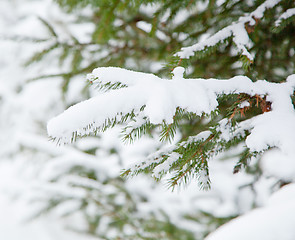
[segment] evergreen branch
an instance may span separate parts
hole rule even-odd
[[[165,122],[162,125],[162,131],[160,135],[160,141],[167,141],[171,142],[174,138],[175,132],[176,134],[176,129],[178,125],[177,122],[173,121],[173,123],[167,125]]]
[[[174,151],[177,147],[174,145],[175,146],[171,146],[167,147],[168,146],[163,147],[159,150],[154,153],[149,155],[146,159],[139,164],[137,164],[122,172],[121,176],[125,177],[138,175],[139,173],[152,172],[153,169],[168,159],[170,155],[171,155],[176,152]],[[155,176],[156,179],[158,179],[161,177]]]
[[[251,149],[246,148],[242,153],[239,160],[234,167],[233,172],[235,174],[241,171],[242,167],[246,168],[248,165],[250,161],[253,156],[257,155],[257,153],[254,153],[249,150]]]
[[[39,16],[38,17],[38,18],[43,24],[47,29],[52,36],[56,38],[58,38],[58,36],[53,27],[48,21],[43,18]]]
[[[65,61],[65,60],[70,54],[70,48],[68,47],[64,47],[62,51],[62,53],[59,58],[59,65],[62,65]]]
[[[80,66],[83,59],[82,52],[81,54],[81,49],[76,49],[73,54],[71,64],[71,68],[73,71],[77,71],[79,69],[79,65]]]
[[[106,92],[110,90],[113,90],[122,88],[126,88],[127,86],[127,85],[120,82],[119,81],[115,82],[110,81],[106,82],[101,81],[98,76],[96,76],[92,74],[87,74],[86,80],[91,84],[93,84],[96,89],[101,90]]]
[[[79,131],[73,131],[69,140],[70,143],[76,142],[77,139],[89,136],[95,136],[100,132],[104,132],[109,129],[115,127],[115,126],[126,122],[136,117],[135,111],[134,110],[129,113],[125,114],[119,113],[117,113],[114,117],[105,119],[105,121],[99,126],[98,126],[93,122],[84,127]],[[66,142],[67,142],[65,138],[61,137],[51,137],[50,141],[56,142],[57,146],[58,145],[64,144]]]
[[[149,122],[144,120],[144,122],[143,123],[139,123],[135,122],[135,125],[129,125],[124,128],[122,132],[123,134],[123,141],[131,143],[143,136],[151,132],[153,125]]]
[[[28,79],[27,82],[35,81],[37,80],[49,78],[61,77],[67,79],[73,77],[73,76],[89,72],[92,69],[96,66],[96,63],[91,63],[91,64],[85,67],[75,71],[66,72],[53,74],[43,75]],[[89,84],[92,84],[91,81],[88,81]]]
[[[292,9],[288,9],[285,13],[285,16],[283,13],[280,17],[275,23],[275,24],[272,29],[272,32],[277,33],[281,32],[283,30],[289,25],[293,23],[294,25],[295,19],[295,8],[290,8]]]
[[[52,39],[44,38],[39,38],[28,36],[12,35],[2,35],[1,33],[0,38],[2,40],[6,40],[18,42],[32,42],[39,43],[49,41],[53,40]]]
[[[171,56],[167,59],[167,63],[164,68],[170,69],[168,70],[173,71],[176,67],[181,66],[185,68],[190,65],[188,63],[194,59],[204,59],[209,56],[213,54],[223,45],[227,45],[232,38],[233,37],[229,37],[224,39],[223,39],[216,43],[215,45],[211,46],[206,46],[204,49],[194,52],[194,55],[192,55],[188,58],[179,56],[177,52]],[[248,62],[253,63],[248,58],[243,55],[241,55],[241,60],[243,63],[247,61],[244,60],[248,60]]]
[[[174,138],[176,131],[176,130],[178,127],[178,120],[182,118],[179,116],[181,112],[183,112],[184,111],[179,109],[181,108],[177,107],[176,110],[175,115],[173,117],[173,121],[172,123],[167,125],[164,121],[162,125],[162,130],[160,134],[160,141],[167,141],[171,142]]]
[[[241,54],[240,56],[240,60],[242,63],[242,67],[245,71],[246,72],[250,70],[250,67],[252,63],[253,65],[253,60],[249,59],[249,57],[245,55]]]
[[[242,17],[237,21],[226,27],[222,29],[205,40],[203,42],[197,43],[191,46],[183,48],[175,54],[181,58],[189,58],[197,53],[206,49],[209,47],[212,47],[226,39],[231,38],[235,44],[241,55],[245,56],[249,61],[247,64],[246,59],[242,59],[244,67],[247,71],[248,66],[253,60],[253,56],[248,52],[247,47],[249,47],[250,40],[248,34],[253,31],[252,28],[254,28],[259,18],[262,18],[267,8],[271,8],[278,4],[282,0],[277,0],[273,1],[271,0],[267,0],[260,5],[257,9],[247,15]]]
[[[170,187],[175,188],[173,187],[177,186],[179,181],[188,174],[192,172],[192,168],[194,168],[196,172],[199,172],[201,170],[197,168],[196,167],[197,164],[198,166],[197,159],[201,159],[200,163],[204,164],[206,163],[204,149],[205,148],[207,143],[212,140],[215,137],[212,133],[205,141],[200,144],[196,144],[199,146],[195,148],[198,150],[196,151],[187,159],[186,159],[184,163],[181,163],[181,165],[180,169],[189,164],[189,162],[193,161],[194,163],[184,171],[183,172],[181,171],[175,176],[171,178],[171,180]],[[194,145],[189,144],[186,146],[190,147]]]
[[[41,60],[50,52],[51,52],[59,47],[59,44],[55,42],[55,43],[52,44],[48,47],[39,52],[36,53],[29,59],[24,63],[24,66],[28,66],[35,62],[37,62]]]

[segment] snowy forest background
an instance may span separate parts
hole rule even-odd
[[[245,155],[245,136],[230,145],[223,151],[208,161],[210,176],[210,190],[200,189],[200,178],[187,178],[173,190],[169,184],[171,172],[159,179],[155,169],[150,173],[142,173],[132,178],[121,178],[122,170],[142,161],[159,149],[170,148],[187,137],[195,135],[211,127],[213,116],[202,116],[198,118],[185,118],[169,141],[158,141],[160,134],[153,125],[151,131],[131,143],[122,141],[121,127],[117,126],[97,135],[77,139],[74,143],[58,146],[56,142],[48,140],[47,122],[78,102],[105,94],[86,80],[86,75],[96,68],[114,66],[155,74],[162,78],[171,78],[171,70],[178,66],[186,67],[185,78],[212,78],[229,79],[241,74],[255,81],[262,78],[274,83],[284,83],[289,75],[288,89],[269,88],[267,93],[274,98],[286,100],[284,94],[289,90],[293,103],[294,75],[295,51],[294,1],[222,1],[104,1],[0,0],[0,143],[0,239],[8,240],[119,239],[206,239],[210,240],[233,239],[272,239],[295,240],[295,197],[294,110],[281,105],[272,106],[274,111],[282,107],[279,118],[268,121],[279,125],[260,132],[267,146],[255,145],[254,150],[263,152],[256,157]],[[245,14],[253,12],[264,2],[268,8],[263,16],[253,15],[254,24],[245,25],[246,31],[252,39],[248,42],[234,34],[239,30],[232,28],[233,40],[225,34],[221,42],[213,42],[208,51],[192,56],[197,48],[180,51],[183,46],[193,46],[236,21]],[[233,96],[219,100],[220,110],[219,116],[225,117],[225,110],[233,106],[229,119],[239,122],[257,115],[268,113],[268,100],[253,96],[241,100]],[[70,129],[74,121],[62,123]],[[261,144],[258,139],[247,143]],[[181,63],[176,55],[177,51],[182,59]],[[246,109],[251,104],[257,108]],[[112,108],[114,102],[106,106]],[[268,127],[273,125],[262,122]],[[174,71],[174,79],[178,76]]]

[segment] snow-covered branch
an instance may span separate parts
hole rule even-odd
[[[184,58],[188,58],[194,55],[196,52],[204,50],[208,47],[216,46],[216,44],[220,43],[231,37],[237,48],[240,54],[245,56],[251,61],[255,60],[253,56],[248,50],[251,45],[251,41],[248,35],[247,24],[250,26],[255,26],[257,19],[261,19],[264,15],[266,9],[272,8],[282,0],[267,0],[262,4],[253,12],[239,18],[239,20],[224,28],[219,31],[208,38],[200,42],[188,47],[183,47],[180,51],[175,54],[183,59]]]
[[[280,16],[276,21],[275,24],[276,27],[281,26],[279,25],[283,22],[282,21],[287,19],[295,15],[295,8],[289,8],[291,9],[288,9],[282,14]]]
[[[180,108],[197,115],[208,114],[217,109],[218,105],[217,99],[219,95],[244,93],[250,95],[266,96],[266,100],[271,103],[271,111],[262,114],[252,118],[247,123],[251,130],[251,133],[246,140],[247,146],[253,151],[259,152],[271,147],[280,147],[285,153],[290,153],[295,143],[294,134],[295,130],[294,126],[295,116],[293,105],[290,96],[292,95],[295,84],[295,75],[290,75],[285,83],[271,83],[264,80],[253,82],[246,76],[237,76],[227,80],[211,79],[184,79],[182,75],[184,71],[183,67],[178,67],[173,71],[174,76],[171,80],[159,78],[152,74],[148,74],[131,71],[124,69],[109,67],[111,68],[98,68],[93,71],[91,78],[96,80],[99,84],[109,84],[120,83],[126,87],[107,92],[71,107],[63,113],[49,121],[48,126],[48,135],[54,138],[58,139],[62,142],[68,142],[72,140],[73,135],[77,136],[90,134],[104,128],[109,123],[114,124],[127,121],[146,121],[152,124],[172,124],[176,111]],[[133,113],[129,118],[125,117],[129,113]],[[135,119],[140,116],[140,120]]]

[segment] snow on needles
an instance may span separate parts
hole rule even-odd
[[[217,33],[201,42],[188,47],[183,47],[180,52],[179,52],[175,54],[181,58],[188,58],[194,55],[196,53],[195,52],[204,50],[206,47],[210,47],[214,46],[218,43],[226,40],[227,38],[232,37],[235,44],[241,54],[247,56],[248,59],[253,60],[253,56],[248,52],[247,48],[250,47],[251,42],[246,31],[244,27],[244,22],[237,22],[239,23],[234,23],[231,25],[217,32]]]
[[[240,93],[245,93],[251,96],[258,95],[263,96],[267,96],[267,100],[272,103],[272,107],[271,111],[254,117],[247,122],[247,126],[250,126],[251,133],[246,140],[246,145],[253,151],[261,152],[271,147],[278,147],[286,154],[294,154],[295,137],[294,132],[295,113],[291,99],[295,85],[295,75],[288,76],[286,83],[272,83],[262,80],[253,83],[247,76],[237,76],[227,80],[209,79],[184,79],[182,75],[185,70],[181,67],[177,67],[174,71],[174,76],[172,80],[162,79],[152,74],[141,73],[119,68],[110,67],[108,68],[98,68],[93,71],[91,78],[94,78],[102,84],[112,84],[119,83],[126,86],[123,88],[112,90],[75,105],[71,107],[63,113],[56,117],[50,120],[47,127],[49,136],[58,139],[62,142],[70,142],[73,134],[82,135],[86,135],[101,128],[108,120],[133,112],[139,116],[139,111],[141,117],[153,124],[161,124],[163,121],[169,124],[173,122],[173,117],[177,108],[181,108],[189,112],[193,112],[197,115],[208,114],[213,111],[218,107],[217,96],[221,94]]]
[[[203,81],[197,81],[189,79],[184,79],[178,73],[176,68],[175,79],[171,80],[163,79],[159,78],[152,74],[140,73],[119,68],[99,68],[94,70],[93,73],[102,83],[120,83],[129,87],[114,90],[90,99],[72,107],[59,116],[48,122],[48,135],[66,142],[71,139],[73,132],[77,132],[78,135],[89,134],[89,126],[91,131],[98,128],[101,128],[107,119],[112,119],[120,115],[124,115],[133,111],[137,113],[144,106],[144,114],[152,124],[160,124],[164,121],[169,124],[173,122],[173,118],[176,108],[179,107],[195,113],[199,115],[213,111],[217,106],[216,94],[203,86]]]
[[[282,21],[291,17],[295,15],[295,8],[292,8],[287,10],[276,20],[275,25],[277,28],[281,23]]]
[[[216,44],[226,40],[231,37],[237,48],[240,54],[246,56],[251,62],[254,59],[250,52],[246,49],[251,46],[251,41],[246,30],[245,26],[248,24],[252,26],[256,24],[255,19],[259,19],[263,17],[266,9],[271,8],[278,4],[282,0],[267,0],[256,9],[256,10],[251,13],[247,14],[246,16],[240,17],[238,21],[233,23],[214,34],[210,37],[200,42],[188,47],[182,47],[180,51],[175,54],[181,58],[188,58],[194,55],[196,52],[201,51],[209,47],[215,46]],[[284,18],[285,16],[281,17]]]

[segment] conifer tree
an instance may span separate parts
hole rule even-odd
[[[292,57],[294,59],[292,34],[295,30],[292,24],[294,2],[290,1],[275,1],[269,0],[264,2],[244,3],[220,2],[210,1],[208,5],[194,21],[190,9],[198,11],[199,5],[184,0],[177,3],[167,2],[152,2],[160,5],[153,18],[148,34],[154,34],[155,38],[159,37],[158,31],[169,32],[164,39],[167,44],[166,49],[172,45],[174,39],[179,40],[180,33],[187,35],[181,43],[189,45],[191,41],[198,41],[199,35],[192,37],[186,27],[193,22],[196,29],[202,33],[210,31],[214,33],[202,41],[181,49],[173,55],[172,48],[170,54],[174,57],[168,64],[172,70],[172,80],[161,79],[153,75],[133,72],[117,68],[97,68],[88,77],[89,83],[111,92],[71,108],[59,117],[51,121],[48,126],[49,135],[61,142],[72,141],[77,137],[104,130],[115,125],[128,122],[124,129],[124,140],[132,141],[142,135],[158,131],[160,141],[172,141],[177,130],[185,131],[192,121],[198,121],[197,130],[183,134],[182,139],[172,147],[160,149],[146,160],[125,171],[124,175],[131,175],[149,171],[158,179],[168,172],[172,173],[169,181],[171,187],[179,185],[182,181],[187,182],[192,175],[200,179],[201,187],[207,188],[210,184],[208,164],[208,160],[220,152],[231,148],[242,142],[247,143],[233,171],[238,173],[242,166],[246,167],[251,158],[257,158],[267,149],[277,147],[287,154],[292,154],[290,145],[294,138],[283,131],[277,121],[268,121],[286,115],[284,124],[292,129],[293,109],[291,98],[294,85],[293,66]],[[141,5],[133,2],[113,2],[113,7],[104,13],[110,23],[107,28],[98,27],[95,34],[109,38],[110,34],[103,33],[103,31],[111,31],[118,13],[123,20],[126,11],[139,12]],[[203,80],[185,79],[183,66],[192,68],[186,78],[196,75],[199,65],[204,66],[203,60],[214,51],[218,51],[209,67],[216,65],[221,71],[210,70],[214,77],[231,77],[227,82],[213,79]],[[188,9],[183,21],[177,24],[177,13]],[[100,104],[96,111],[88,111],[104,101],[108,102],[119,101],[109,106]],[[86,2],[84,3],[102,9],[100,1]],[[205,21],[206,30],[196,27],[200,21]],[[272,127],[277,130],[267,137],[266,131]],[[82,112],[86,119],[76,119],[77,113]],[[73,121],[73,127],[63,126],[66,121]],[[205,125],[200,122],[205,118],[209,119]],[[282,103],[284,97],[277,94],[278,90],[287,100]],[[92,35],[95,40],[102,41],[96,35]],[[262,47],[266,41],[270,47]],[[232,77],[240,73],[245,76]],[[200,131],[200,128],[207,128],[207,131]],[[78,2],[70,7],[78,7]],[[194,63],[195,59],[203,64]],[[59,2],[68,6],[68,2]],[[258,81],[264,77],[267,81]],[[201,16],[207,14],[204,20]],[[276,61],[276,67],[271,65]],[[283,111],[288,105],[288,111]],[[282,134],[282,139],[276,136]],[[243,67],[238,65],[239,60]],[[112,30],[118,34],[121,32]]]
[[[243,146],[233,172],[238,173],[243,167],[250,171],[248,167],[249,163],[260,159],[268,149],[279,148],[281,158],[294,158],[294,109],[292,100],[295,85],[294,66],[294,1],[267,0],[250,2],[218,1],[208,1],[206,7],[202,9],[201,2],[181,1],[153,1],[157,9],[150,19],[135,18],[135,26],[154,38],[161,40],[165,43],[156,45],[168,52],[168,56],[156,50],[157,61],[162,61],[162,55],[168,65],[157,71],[152,71],[155,75],[110,67],[98,67],[87,78],[89,82],[107,93],[76,105],[48,123],[48,134],[60,143],[75,141],[76,138],[105,130],[116,125],[122,125],[124,140],[131,142],[146,134],[158,137],[161,142],[173,142],[172,146],[164,144],[157,152],[151,153],[149,157],[124,171],[123,176],[149,172],[157,179],[168,176],[169,186],[173,188],[183,183],[188,183],[191,178],[197,178],[202,189],[210,188],[210,182],[208,162],[223,152],[228,151],[237,146]],[[104,34],[103,31],[112,31],[117,15],[124,22],[125,10],[134,12],[141,11],[142,7],[134,2],[115,3],[110,9],[111,13],[105,12],[108,29],[98,27],[94,39],[103,45],[102,36],[106,36],[108,43],[112,40],[121,40],[120,36],[112,38],[110,33]],[[136,59],[132,48],[139,46],[145,41],[136,41],[132,38],[131,49],[126,54]],[[145,65],[140,58],[138,66],[118,65],[146,72]],[[142,56],[153,58],[154,47],[151,41],[144,46],[152,47]],[[102,10],[101,2],[93,1],[84,3]],[[174,137],[177,132],[181,132],[181,139],[174,143]],[[72,120],[73,126],[64,125]],[[122,10],[121,4],[129,7]],[[253,174],[260,174],[257,168]],[[130,40],[123,48],[129,47]],[[71,5],[76,8],[79,3]],[[177,19],[182,14],[182,20]],[[78,118],[79,113],[84,117]],[[114,32],[119,34],[120,30]]]
[[[134,181],[127,181],[119,177],[120,170],[124,167],[125,162],[135,157],[128,155],[117,142],[115,128],[113,134],[92,138],[82,139],[74,145],[63,148],[56,148],[55,144],[48,141],[45,129],[48,119],[61,112],[64,108],[95,94],[85,88],[85,82],[76,76],[71,64],[68,63],[75,51],[69,50],[69,55],[61,62],[65,63],[60,66],[59,61],[56,57],[66,47],[72,44],[72,34],[78,27],[80,40],[84,26],[80,27],[80,15],[62,13],[56,5],[50,4],[51,9],[46,9],[46,3],[27,0],[25,3],[20,2],[20,9],[29,4],[31,9],[38,9],[41,16],[37,18],[22,11],[21,16],[11,1],[6,1],[3,5],[11,6],[16,12],[3,8],[8,12],[15,12],[13,24],[8,21],[10,28],[1,37],[1,52],[6,54],[16,62],[4,61],[4,67],[0,67],[1,81],[0,94],[1,98],[0,105],[1,116],[0,122],[1,134],[1,172],[4,161],[9,162],[16,175],[14,181],[5,178],[5,182],[0,187],[2,192],[4,184],[6,192],[12,193],[13,197],[17,196],[20,202],[26,201],[27,205],[19,214],[25,212],[29,219],[34,221],[49,215],[55,219],[53,226],[64,222],[65,228],[64,233],[52,231],[54,237],[69,238],[67,234],[69,229],[77,239],[89,239],[88,236],[99,239],[194,239],[195,233],[183,224],[179,225],[179,219],[184,219],[184,215],[175,219],[168,211],[155,204],[157,196],[155,192],[161,192],[161,187],[153,182],[144,178]],[[26,62],[27,68],[19,69],[17,64],[32,53],[32,49],[44,49],[35,54]],[[45,73],[64,69],[74,72],[72,75],[66,74],[57,74],[53,77],[48,77]],[[150,138],[143,141],[149,145],[149,149],[153,149],[155,144],[151,144]],[[8,79],[3,69],[16,75],[11,74]],[[138,183],[145,185],[145,191],[138,187]],[[21,30],[22,35],[16,35],[15,30]],[[17,52],[17,59],[13,59],[13,51]],[[18,179],[22,179],[19,187],[16,183]],[[161,196],[171,200],[171,195]],[[41,76],[31,79],[32,74]],[[47,40],[44,31],[50,35]],[[11,46],[21,46],[20,50]],[[72,22],[76,17],[78,24]],[[47,14],[42,15],[42,8]],[[24,186],[27,191],[20,191]],[[31,232],[33,238],[36,232]],[[48,233],[52,227],[48,226]],[[64,31],[67,26],[69,31]],[[9,39],[15,40],[10,43]],[[2,16],[0,22],[2,27]],[[52,48],[52,44],[57,46]]]
[[[187,183],[194,177],[198,179],[201,188],[210,188],[210,169],[207,165],[223,152],[230,154],[232,149],[237,148],[239,157],[232,171],[237,174],[242,169],[258,178],[262,174],[258,164],[250,167],[249,163],[258,161],[268,149],[279,148],[279,156],[293,158],[294,112],[292,100],[295,83],[294,74],[294,2],[289,0],[243,1],[155,1],[109,1],[87,0],[81,1],[57,0],[58,4],[65,10],[76,16],[77,24],[92,24],[91,41],[79,40],[79,33],[70,35],[66,41],[60,36],[54,25],[45,19],[40,19],[51,36],[47,39],[30,39],[48,43],[47,47],[33,56],[26,64],[36,63],[50,55],[58,56],[59,63],[65,67],[65,71],[39,76],[34,79],[58,77],[63,77],[63,92],[65,96],[72,80],[94,71],[86,77],[91,88],[102,90],[103,94],[76,105],[49,122],[48,133],[56,141],[60,143],[72,142],[85,135],[95,135],[117,125],[121,126],[124,141],[133,142],[145,135],[153,136],[162,146],[142,161],[124,170],[124,176],[148,173],[158,180],[162,178],[168,179],[169,187],[175,188],[183,183]],[[161,239],[192,239],[196,238],[172,225],[152,219],[143,231],[159,233],[161,226],[169,228]],[[203,211],[195,220],[202,222],[202,219],[208,218],[206,233],[199,234],[200,239],[212,230],[209,223],[215,228],[233,217],[219,218]],[[77,164],[65,174],[71,174],[76,171],[78,176],[82,171],[86,179],[100,181],[92,172]],[[89,220],[89,233],[94,234],[99,226],[98,216],[86,216]],[[52,195],[50,209],[69,199],[65,196],[57,201]],[[136,226],[147,220],[129,219],[127,223]],[[144,239],[153,239],[157,235],[149,235],[143,234],[135,236]],[[81,181],[74,185],[79,188],[90,188]],[[114,185],[120,190],[123,185],[117,183],[117,178]],[[126,206],[119,206],[119,213],[124,212]],[[117,205],[106,195],[111,206]],[[286,184],[282,179],[277,179],[280,184]],[[171,226],[175,231],[175,235],[171,235]],[[87,209],[87,201],[81,208]],[[59,181],[57,176],[52,182]]]

